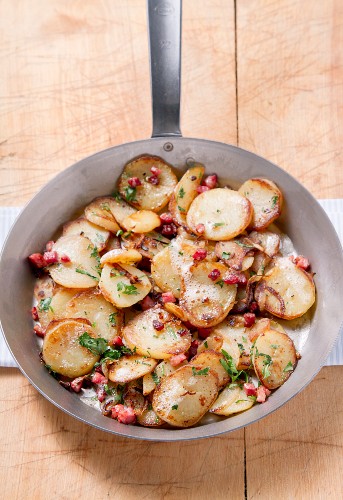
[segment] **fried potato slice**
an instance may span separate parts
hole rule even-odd
[[[151,373],[148,373],[143,376],[142,384],[143,382],[143,394],[144,396],[148,395],[155,390],[156,386],[154,379]]]
[[[108,377],[112,382],[121,384],[136,380],[148,373],[152,372],[157,364],[157,360],[143,356],[135,355],[130,356],[125,356],[121,357],[118,361],[109,366],[108,373]]]
[[[178,183],[170,200],[168,208],[172,215],[175,223],[181,226],[187,226],[186,215],[191,204],[198,194],[197,191],[197,187],[200,186],[205,169],[200,163],[187,170]]]
[[[120,332],[122,321],[122,311],[119,310],[104,298],[100,291],[92,289],[78,293],[65,304],[65,317],[74,318],[83,318],[88,320],[91,324],[93,329],[98,337],[105,338],[108,342],[120,334]]]
[[[124,169],[119,181],[119,190],[122,197],[130,204],[140,210],[150,210],[157,212],[167,205],[177,183],[177,178],[170,167],[165,161],[158,157],[150,156],[145,155],[135,159],[127,164]],[[158,184],[148,183],[148,178],[152,176],[151,167],[156,167],[162,171],[158,176]],[[138,177],[142,184],[136,188],[129,187],[128,179],[133,177]]]
[[[197,226],[202,223],[205,227],[205,231],[201,235],[206,239],[217,241],[229,240],[241,233],[250,223],[253,213],[252,205],[249,200],[237,192],[229,189],[215,188],[201,194],[194,200],[189,209],[187,215],[187,225],[193,232],[197,234]]]
[[[153,257],[151,264],[151,271],[152,277],[155,282],[160,289],[164,292],[172,292],[175,297],[180,298],[181,278],[177,268],[173,263],[171,256],[170,249],[171,248],[167,247]]]
[[[161,221],[159,216],[154,212],[150,210],[139,210],[134,213],[128,216],[122,221],[122,225],[127,231],[131,231],[135,233],[148,233],[152,231],[161,225]]]
[[[263,385],[269,389],[275,389],[281,386],[289,377],[295,368],[297,363],[296,351],[292,340],[284,333],[270,329],[259,335],[256,340],[252,350],[252,362],[257,376]]]
[[[153,231],[143,236],[141,241],[137,244],[136,249],[140,252],[142,256],[147,258],[151,260],[153,257],[163,250],[166,246],[170,244],[170,240],[168,240],[158,233]]]
[[[215,269],[219,270],[222,277],[227,270],[226,266],[220,263],[215,263],[202,261],[195,265],[191,266],[189,275],[182,276],[181,291],[179,305],[183,308],[187,315],[190,322],[195,326],[204,328],[215,326],[223,320],[233,306],[235,301],[237,286],[225,284],[220,277],[214,282],[207,276]]]
[[[100,264],[102,267],[106,264],[111,264],[115,263],[124,264],[134,264],[138,262],[142,259],[142,255],[138,251],[134,249],[127,249],[129,250],[121,249],[113,249],[103,255],[100,260]]]
[[[192,358],[189,364],[192,366],[196,366],[202,369],[208,367],[217,374],[218,380],[218,385],[219,389],[225,386],[229,382],[230,378],[227,372],[222,365],[220,361],[221,359],[225,359],[223,355],[213,350],[206,350]]]
[[[250,356],[250,351],[252,343],[249,337],[249,329],[244,326],[244,320],[243,316],[237,315],[229,316],[221,323],[213,329],[213,333],[221,335],[223,338],[223,342],[222,349],[226,351],[230,355],[231,355],[237,367],[239,365],[241,357],[246,355]]]
[[[248,397],[243,389],[238,386],[238,384],[233,384],[233,387],[229,386],[225,388],[220,394],[218,398],[212,406],[209,411],[218,415],[229,416],[233,414],[241,412],[246,410],[252,407],[254,403],[253,399]]]
[[[164,421],[160,419],[153,409],[149,408],[149,404],[148,406],[141,414],[137,416],[137,420],[139,424],[145,427],[160,427],[164,425]]]
[[[215,252],[218,258],[222,260],[232,269],[236,271],[244,271],[248,269],[253,264],[254,260],[254,255],[249,255],[254,249],[254,247],[248,244],[244,243],[244,238],[243,241],[238,240],[234,241],[221,241],[217,242],[215,248]]]
[[[274,257],[279,252],[280,246],[280,236],[274,232],[268,231],[262,231],[258,232],[254,231],[249,234],[249,238],[252,242],[256,243],[262,247],[265,254],[269,257]]]
[[[99,197],[94,200],[85,209],[85,216],[87,220],[112,232],[115,233],[120,230],[119,226],[116,219],[113,214],[112,209],[116,207],[116,201],[111,197]]]
[[[87,348],[81,346],[79,342],[79,337],[86,332],[93,338],[97,337],[96,333],[92,329],[88,321],[81,319],[61,319],[52,321],[47,328],[44,339],[43,344],[42,356],[45,363],[49,368],[55,372],[70,378],[78,377],[89,373],[100,356],[92,354]]]
[[[191,335],[181,322],[172,316],[166,311],[159,307],[155,307],[141,313],[127,323],[122,332],[123,337],[127,346],[132,349],[136,348],[136,352],[141,355],[150,356],[156,359],[167,359],[174,355],[182,353],[189,349],[191,342]],[[160,328],[163,326],[162,330],[157,330],[154,325]]]
[[[61,262],[49,266],[49,273],[55,282],[67,288],[78,288],[82,289],[96,287],[100,278],[98,270],[98,254],[96,249],[88,238],[80,235],[71,235],[69,236],[63,236],[58,239],[53,246],[53,250],[60,256],[64,255],[70,258],[70,262]]]
[[[109,239],[106,245],[106,252],[108,252],[115,249],[120,249],[121,247],[121,243],[119,237],[115,236],[112,235]]]
[[[63,236],[77,235],[81,235],[87,237],[97,249],[100,253],[106,246],[110,236],[110,232],[105,229],[104,228],[90,222],[85,217],[81,217],[77,219],[69,222],[63,226]]]
[[[127,217],[135,213],[136,209],[130,205],[122,198],[118,192],[114,194],[113,202],[110,205],[111,212],[115,219],[118,223],[121,227],[122,226],[123,220]]]
[[[269,180],[260,178],[256,178],[245,181],[238,191],[238,192],[249,200],[253,207],[253,216],[248,228],[259,231],[264,229],[278,217],[281,213],[283,201],[283,195],[275,183]]]
[[[38,302],[43,299],[47,298],[51,298],[54,292],[55,284],[51,277],[49,275],[45,274],[44,275],[36,280],[34,288],[34,296],[35,298]]]
[[[151,289],[151,284],[146,274],[133,266],[125,264],[105,264],[102,270],[99,286],[104,298],[119,308],[124,308],[129,307],[141,300],[148,294]]]
[[[164,304],[164,308],[171,314],[175,316],[184,322],[188,321],[188,317],[184,310],[181,307],[174,303],[170,302]]]
[[[154,410],[161,419],[173,426],[180,427],[189,427],[197,423],[210,408],[217,396],[218,392],[218,379],[216,374],[210,370],[200,370],[195,366],[186,365],[180,368],[170,375],[164,378],[156,389],[153,396],[152,405]]]
[[[315,286],[311,275],[297,266],[287,257],[275,258],[275,264],[271,271],[264,276],[258,284],[255,291],[255,297],[261,310],[265,310],[278,317],[285,319],[293,319],[301,316],[308,311],[315,301]]]
[[[223,345],[223,339],[222,335],[218,334],[214,331],[199,345],[197,350],[197,354],[199,354],[207,350],[213,350],[220,353]]]
[[[158,385],[163,378],[173,373],[182,366],[183,366],[188,363],[186,362],[188,361],[184,361],[180,364],[176,366],[173,366],[168,359],[160,362],[159,363],[156,368],[154,372],[157,377],[157,383],[154,385]]]

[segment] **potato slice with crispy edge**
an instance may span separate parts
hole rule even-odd
[[[221,323],[216,326],[213,330],[213,334],[220,334],[223,338],[223,342],[222,349],[226,351],[230,355],[231,355],[237,367],[239,364],[242,356],[250,356],[250,351],[252,343],[249,337],[249,328],[244,327],[244,320],[243,316],[235,315],[230,315]]]
[[[217,242],[215,248],[215,252],[218,258],[224,261],[228,266],[230,268],[236,271],[244,271],[248,269],[252,265],[254,261],[254,257],[253,253],[255,249],[247,243],[245,243],[243,238],[243,240],[228,241],[221,241]]]
[[[67,288],[78,288],[82,289],[96,287],[100,279],[99,268],[98,254],[96,249],[88,238],[80,235],[72,235],[70,236],[63,236],[58,239],[53,246],[53,251],[56,251],[59,256],[64,255],[70,258],[70,262],[61,262],[49,266],[49,273],[55,282]]]
[[[115,233],[121,229],[117,222],[113,214],[112,209],[116,204],[114,198],[110,197],[98,197],[92,201],[90,205],[85,208],[85,216],[87,220],[112,232]]]
[[[196,164],[196,165],[188,169],[182,177],[175,188],[168,207],[173,217],[175,223],[181,226],[187,226],[186,219],[186,215],[191,204],[198,194],[197,191],[197,187],[200,186],[205,170],[204,166],[200,164]]]
[[[105,264],[102,270],[99,287],[105,299],[112,303],[114,305],[119,308],[124,308],[129,307],[141,300],[148,294],[151,289],[151,284],[145,273],[133,266],[124,264]]]
[[[45,363],[52,371],[70,378],[78,377],[89,373],[99,359],[99,356],[93,354],[86,348],[80,345],[79,338],[82,334],[86,332],[93,338],[98,337],[87,320],[81,319],[62,319],[51,321],[46,331],[43,343],[42,355]]]
[[[106,252],[108,252],[115,249],[120,249],[121,247],[121,242],[119,237],[115,236],[112,235],[109,239],[106,245]]]
[[[264,386],[270,389],[275,389],[281,386],[289,377],[296,367],[297,361],[296,351],[293,342],[289,336],[276,330],[269,329],[257,337],[252,349],[252,361],[256,375]]]
[[[255,297],[261,310],[265,310],[278,317],[286,319],[293,319],[301,316],[308,311],[315,301],[315,287],[312,276],[308,273],[295,265],[288,257],[274,258],[274,267],[263,278],[258,284],[255,291]]]
[[[237,384],[233,384],[223,389],[218,398],[210,409],[209,411],[218,415],[229,416],[233,414],[241,412],[251,408],[254,403],[254,398],[247,396],[243,388],[242,388]]]
[[[139,251],[143,257],[145,257],[151,260],[153,257],[163,250],[166,246],[170,244],[170,240],[168,240],[158,233],[154,232],[149,232],[151,233],[146,234],[136,246],[137,251]]]
[[[132,349],[136,348],[136,352],[141,355],[150,356],[156,359],[168,359],[174,355],[183,353],[189,349],[191,342],[191,335],[181,322],[159,306],[157,306],[139,314],[127,323],[122,332],[123,337],[127,346]],[[158,331],[153,327],[153,322],[159,322],[164,328]]]
[[[135,233],[148,233],[152,231],[161,225],[161,221],[159,216],[155,212],[148,210],[138,210],[138,211],[128,216],[122,221],[122,225],[127,231],[131,231]]]
[[[192,203],[187,214],[187,225],[193,232],[197,234],[197,226],[202,223],[205,227],[205,231],[201,234],[203,238],[216,241],[229,240],[242,233],[249,224],[251,220],[253,212],[252,206],[249,200],[237,192],[229,189],[219,188],[215,188],[199,195]]]
[[[173,373],[182,366],[183,366],[188,363],[187,362],[186,360],[179,364],[180,365],[174,366],[172,365],[169,360],[164,360],[160,362],[159,363],[154,372],[156,376],[156,384],[154,385],[158,385],[163,378]]]
[[[143,395],[145,396],[150,394],[156,387],[156,385],[153,377],[151,373],[148,373],[143,376],[142,384],[143,382]]]
[[[281,213],[283,201],[283,195],[275,183],[269,180],[260,178],[255,178],[247,180],[239,189],[238,192],[249,200],[253,207],[253,216],[248,228],[259,231],[264,229],[278,217]]]
[[[122,311],[119,310],[104,298],[100,291],[92,289],[78,293],[65,304],[65,317],[74,318],[83,318],[89,320],[93,329],[98,336],[107,340],[108,342],[120,334],[122,323]]]
[[[119,181],[119,190],[122,197],[130,204],[140,210],[150,210],[157,212],[164,207],[168,203],[170,198],[177,183],[177,178],[173,172],[171,166],[158,157],[144,155],[126,164]],[[150,183],[147,179],[152,176],[151,167],[156,167],[162,171],[158,176],[158,185]],[[128,179],[134,177],[138,177],[142,184],[135,188],[130,187],[128,183]]]
[[[43,299],[47,298],[51,298],[54,292],[55,284],[55,283],[49,275],[45,274],[41,277],[37,278],[34,288],[34,296],[35,298],[38,302]]]
[[[205,369],[200,370],[195,366],[186,365],[180,368],[170,375],[164,378],[156,389],[153,396],[152,405],[154,410],[161,419],[173,426],[180,427],[189,427],[197,423],[209,409],[217,397],[218,391],[218,378],[215,372]]]
[[[87,237],[97,249],[100,253],[106,246],[111,233],[104,228],[90,222],[85,217],[81,217],[77,219],[66,223],[63,227],[63,236],[77,235],[81,235]]]
[[[223,336],[214,332],[212,332],[198,347],[197,351],[197,355],[207,350],[213,350],[220,353],[223,345]]]
[[[179,305],[183,308],[187,315],[189,320],[194,326],[201,327],[211,327],[216,325],[223,320],[233,306],[235,301],[237,286],[225,284],[221,278],[227,270],[226,266],[220,263],[215,263],[202,261],[195,265],[191,266],[189,275],[184,275],[182,278],[181,291]],[[221,276],[214,282],[208,276],[214,269],[220,270]]]
[[[269,257],[274,257],[279,252],[281,239],[279,235],[273,232],[269,231],[262,231],[258,232],[254,231],[249,234],[249,238],[252,242],[256,243],[262,247],[265,254]]]
[[[188,321],[188,317],[184,310],[181,307],[174,303],[170,302],[164,304],[164,308],[171,314],[175,316],[184,322]]]
[[[103,254],[100,260],[100,264],[102,267],[106,264],[111,264],[115,263],[124,264],[134,264],[138,262],[142,259],[142,255],[138,251],[134,249],[127,249],[129,250],[121,249],[113,249]]]
[[[113,201],[110,205],[111,212],[114,218],[118,223],[121,226],[124,219],[130,215],[135,213],[136,209],[130,205],[120,196],[119,192],[117,192],[113,194]]]
[[[225,386],[229,382],[230,378],[227,372],[222,365],[220,361],[221,359],[225,359],[223,355],[213,350],[207,350],[201,353],[200,353],[193,357],[189,364],[193,366],[200,367],[202,369],[208,367],[217,374],[218,378],[218,387],[221,388]]]
[[[148,373],[153,371],[157,364],[156,360],[145,356],[133,355],[121,357],[118,361],[109,366],[108,373],[108,377],[112,382],[117,383],[127,383],[131,381],[136,380]]]
[[[151,264],[151,271],[152,277],[155,282],[160,289],[164,292],[172,292],[175,297],[179,299],[180,295],[181,281],[180,274],[177,269],[174,265],[171,257],[170,248],[166,246],[163,250],[153,257]]]
[[[160,427],[165,424],[163,420],[161,420],[152,408],[151,404],[148,404],[141,414],[137,416],[137,422],[141,425],[145,427]]]

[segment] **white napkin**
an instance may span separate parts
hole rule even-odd
[[[343,199],[324,199],[322,200],[318,200],[326,212],[337,232],[343,244]],[[2,248],[3,243],[14,221],[21,210],[21,207],[0,207],[0,248]],[[17,366],[6,345],[0,328],[0,367],[15,367]],[[327,360],[326,365],[343,365],[343,335],[341,335],[337,342],[335,347],[331,353]]]

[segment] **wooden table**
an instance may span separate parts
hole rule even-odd
[[[200,441],[167,444],[140,442],[107,435],[74,420],[55,408],[36,392],[17,369],[1,369],[0,444],[0,481],[2,498],[35,499],[113,498],[118,499],[148,498],[313,499],[342,498],[342,444],[343,404],[342,391],[343,367],[326,367],[301,394],[276,413],[256,424],[228,435]],[[295,176],[318,198],[343,197],[342,140],[342,80],[343,4],[341,0],[208,0],[204,2],[185,0],[183,30],[182,128],[185,136],[201,137],[236,144],[268,158]],[[67,166],[95,151],[124,142],[148,137],[151,130],[150,92],[145,4],[143,0],[0,0],[1,110],[0,205],[21,205],[28,201],[42,185]]]

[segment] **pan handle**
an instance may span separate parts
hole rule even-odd
[[[148,0],[148,6],[149,37],[150,45],[150,58],[151,80],[153,127],[152,137],[181,136],[180,125],[180,91],[181,69],[181,0]]]

